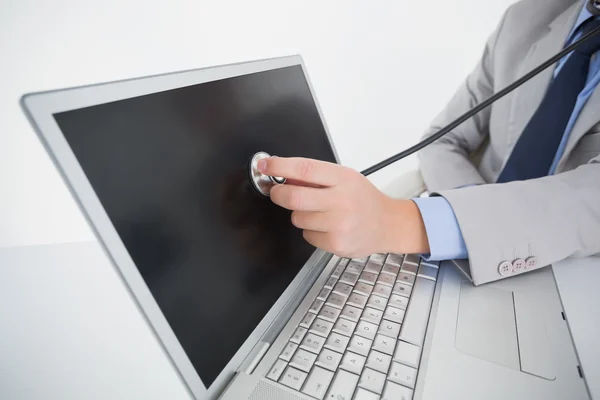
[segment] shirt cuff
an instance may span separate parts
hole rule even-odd
[[[430,254],[424,254],[420,255],[426,260],[431,261],[438,261],[456,259],[464,259],[468,258],[468,253],[464,239],[454,212],[447,200],[440,196],[436,197],[418,198],[412,199],[418,207],[424,222],[430,248]]]

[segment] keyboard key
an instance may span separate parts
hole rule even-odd
[[[421,259],[419,255],[415,254],[407,254],[404,259],[403,264],[405,263],[409,263],[417,265],[419,265]]]
[[[300,343],[304,336],[307,332],[307,329],[303,327],[298,327],[290,340],[292,342],[298,344]]]
[[[382,334],[378,334],[375,338],[373,345],[373,349],[391,356],[394,352],[394,350],[396,343],[396,339],[391,337],[386,336]],[[387,369],[386,371],[381,371],[387,373]]]
[[[366,257],[359,257],[361,258],[356,257],[351,260],[354,261],[363,265],[366,263],[369,257],[368,256]]]
[[[328,321],[333,322],[336,320],[340,313],[340,310],[336,308],[327,305],[323,307],[319,313],[319,317]]]
[[[321,351],[325,341],[325,339],[312,333],[308,333],[305,337],[299,348],[310,351],[317,354]]]
[[[356,335],[354,335],[350,341],[348,349],[356,353],[364,356],[368,355],[370,349],[372,344],[372,340]]]
[[[373,289],[373,294],[388,298],[390,297],[392,290],[390,287],[380,284],[376,284]]]
[[[415,382],[416,376],[417,371],[413,368],[394,362],[393,361],[387,378],[392,381],[414,389]]]
[[[366,307],[362,314],[361,319],[372,323],[378,325],[380,322],[382,318],[383,313],[379,310],[373,308],[367,307]]]
[[[401,341],[399,341],[395,351],[394,357],[394,361],[396,361],[414,368],[418,368],[419,364],[421,350],[420,347]]]
[[[354,261],[352,261],[347,267],[345,271],[359,275],[363,271],[364,267],[364,263],[358,263]]]
[[[412,400],[413,390],[407,388],[403,386],[397,384],[393,382],[387,381],[381,400]]]
[[[278,380],[283,372],[287,364],[286,362],[280,359],[278,359],[267,374],[267,378],[272,379],[270,380],[278,381]]]
[[[325,284],[325,286],[324,287],[328,289],[333,289],[333,288],[337,282],[337,279],[334,277],[330,277]]]
[[[356,334],[372,340],[373,340],[377,331],[377,325],[361,320],[360,322],[359,320],[356,330]]]
[[[383,320],[379,327],[379,331],[378,332],[384,335],[395,339],[396,338],[398,337],[400,330],[400,324],[386,320]]]
[[[369,257],[369,261],[372,261],[379,264],[383,264],[384,263],[387,256],[386,254],[381,253],[377,253],[375,254],[374,254]]]
[[[415,277],[416,279],[415,275],[409,274],[405,272],[402,272],[398,275],[397,280],[399,282],[401,282],[405,284],[410,285],[412,286],[414,283]]]
[[[317,298],[319,300],[325,301],[329,295],[331,291],[330,289],[324,288],[323,288],[318,295]]]
[[[411,274],[416,275],[418,270],[418,265],[409,263],[404,263],[401,268],[401,272],[403,272]]]
[[[376,394],[374,393],[359,387],[357,389],[355,394],[353,400],[378,400],[381,398]]]
[[[386,264],[390,264],[394,265],[399,266],[401,265],[404,259],[404,255],[402,254],[398,254],[392,253],[390,254],[389,254],[387,259],[386,260]]]
[[[336,278],[334,279],[339,279],[340,277],[343,273],[345,269],[345,266],[341,265],[338,264],[332,274],[331,277]]]
[[[351,352],[346,352],[343,356],[340,366],[340,368],[357,374],[360,374],[365,363],[366,359],[365,357],[355,353]]]
[[[396,277],[392,275],[381,273],[378,277],[377,283],[378,283],[389,286],[393,286],[396,280]]]
[[[314,397],[318,399],[323,399],[331,381],[333,377],[334,373],[323,368],[315,367],[306,380],[306,382],[302,390],[302,392],[310,396]]]
[[[309,372],[317,357],[315,354],[306,351],[300,348],[294,355],[290,361],[290,366],[304,371]]]
[[[415,283],[411,300],[408,306],[400,334],[399,339],[420,346],[422,346],[429,317],[435,288],[435,282],[424,278],[418,277]]]
[[[367,301],[367,297],[356,293],[352,293],[348,299],[347,304],[361,309],[365,307]]]
[[[376,283],[378,275],[374,273],[365,271],[363,272],[362,272],[359,278],[359,281],[367,283],[371,285],[373,285]]]
[[[315,314],[309,312],[309,313],[306,314],[300,324],[300,326],[307,328],[309,328],[316,316]]]
[[[386,377],[383,373],[373,370],[369,368],[365,368],[365,369],[361,375],[358,385],[363,388],[379,394],[383,393],[382,392]]]
[[[316,314],[319,312],[324,303],[323,301],[319,300],[315,300],[312,304],[310,308],[309,307],[309,312],[312,312]]]
[[[279,358],[285,361],[290,361],[291,358],[298,347],[298,344],[287,342],[289,343],[285,346],[280,355]]]
[[[343,258],[339,260],[337,265],[339,266],[346,267],[348,264],[350,260],[351,259],[345,258]]]
[[[419,266],[418,276],[425,278],[430,279],[434,281],[437,279],[438,270],[439,269],[428,265],[422,264],[421,264],[420,268]]]
[[[364,282],[359,282],[355,285],[354,292],[362,295],[369,296],[373,290],[373,286],[368,284]]]
[[[386,263],[383,267],[381,273],[384,273],[392,275],[397,276],[400,270],[400,268],[398,265],[394,265]]]
[[[387,374],[390,363],[392,358],[390,355],[386,354],[373,350],[372,350],[369,355],[366,362],[366,366],[382,373]]]
[[[328,337],[325,343],[324,347],[335,351],[341,353],[345,351],[350,339],[350,333],[347,337],[340,334],[334,332]]]
[[[334,286],[333,292],[343,296],[348,297],[352,291],[352,286],[339,282]]]
[[[412,287],[399,282],[398,282],[394,285],[393,292],[393,293],[398,294],[405,297],[410,297],[411,291],[412,291]]]
[[[291,387],[291,388],[299,391],[305,379],[306,379],[307,373],[299,370],[292,367],[288,367],[281,378],[279,382],[284,385]]]
[[[382,268],[382,265],[378,263],[372,262],[367,262],[366,267],[365,265],[364,271],[370,272],[372,273],[379,274]]]
[[[395,294],[392,294],[392,295],[389,300],[388,304],[397,308],[405,310],[408,304],[408,298],[406,297]]]
[[[358,308],[347,305],[342,309],[341,316],[352,321],[357,322],[361,314],[362,310],[358,309]]]
[[[375,295],[371,295],[368,300],[367,304],[369,307],[383,311],[384,310],[387,303],[387,299],[386,298]]]
[[[342,354],[328,349],[324,349],[319,355],[315,364],[335,372],[342,358]]]
[[[340,278],[339,282],[345,283],[349,285],[354,286],[358,280],[359,275],[351,272],[345,271]]]
[[[348,320],[346,319],[341,318],[336,321],[336,322],[332,331],[350,337],[354,331],[355,327],[356,327],[356,323]]]
[[[309,328],[309,332],[325,337],[327,337],[331,331],[333,326],[333,323],[320,318],[317,318],[313,323],[310,329]]]
[[[331,293],[327,299],[325,304],[341,309],[344,305],[346,301],[346,297],[336,293]]]
[[[351,400],[352,394],[354,393],[359,377],[359,376],[343,370],[339,370],[335,376],[328,393],[327,394],[326,398],[334,400]]]
[[[401,324],[403,321],[405,311],[389,306],[388,306],[385,311],[384,318],[390,321],[395,322]]]

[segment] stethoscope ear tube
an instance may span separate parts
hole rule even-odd
[[[591,38],[600,34],[600,25],[594,29],[519,79],[471,109],[434,134],[428,137],[411,147],[368,168],[361,172],[365,177],[422,149],[447,134],[467,120],[492,104],[496,101],[505,96],[536,76],[543,71],[554,64],[565,56]],[[259,152],[254,155],[249,164],[249,177],[253,187],[256,191],[264,196],[269,196],[271,188],[276,185],[285,183],[285,178],[267,176],[258,171],[257,164],[260,159],[271,157],[268,153],[263,152]],[[587,4],[588,9],[595,15],[600,15],[600,0],[589,0]]]
[[[558,61],[585,42],[600,33],[600,26],[594,29],[528,73],[510,85],[491,96],[487,99],[453,121],[436,133],[428,137],[411,147],[368,168],[361,172],[363,175],[367,176],[422,149],[445,135],[470,118],[489,106],[493,103],[519,87]],[[593,15],[600,15],[600,0],[589,0],[587,5],[595,10]]]

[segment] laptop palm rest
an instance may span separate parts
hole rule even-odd
[[[461,285],[455,347],[463,353],[507,367],[547,379],[555,379],[555,372],[546,331],[543,308],[536,301],[536,292],[514,291],[505,290],[490,286],[475,287],[469,282],[463,281]]]

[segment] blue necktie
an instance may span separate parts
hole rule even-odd
[[[506,182],[520,180],[534,179],[548,175],[553,161],[576,103],[579,93],[584,89],[587,79],[591,57],[596,51],[600,50],[600,34],[587,41],[571,53],[569,57],[556,77],[549,87],[541,103],[519,138],[503,170],[498,178],[498,182]],[[600,25],[600,21],[589,20],[581,31],[585,34]]]

